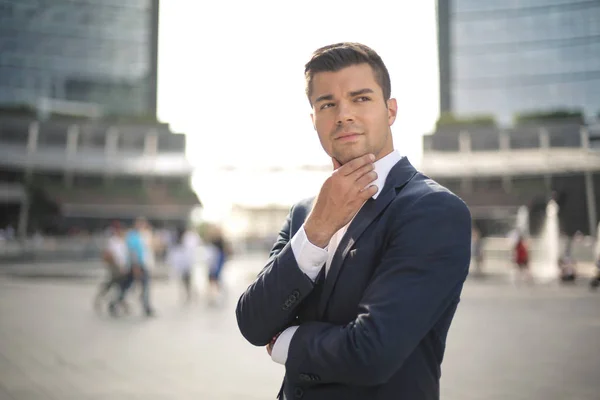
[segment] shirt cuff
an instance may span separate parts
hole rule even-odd
[[[305,231],[303,224],[291,240],[291,245],[294,256],[300,269],[314,282],[320,271],[323,265],[327,261],[328,255],[327,247],[324,249],[316,246],[309,241]]]
[[[271,357],[273,361],[280,364],[285,365],[287,359],[289,347],[291,342],[292,338],[299,326],[291,326],[282,332],[277,339],[274,345],[271,353]]]

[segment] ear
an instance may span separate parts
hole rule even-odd
[[[397,115],[397,102],[395,98],[391,98],[387,101],[388,117],[388,122],[389,126],[392,126],[396,119]]]
[[[310,115],[314,130],[316,131],[315,117],[313,113],[310,114]]]

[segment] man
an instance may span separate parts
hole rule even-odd
[[[126,275],[126,270],[128,262],[128,256],[127,247],[125,241],[125,233],[118,221],[112,223],[110,230],[110,235],[103,253],[103,258],[109,275],[107,280],[101,284],[99,291],[95,298],[94,302],[96,310],[100,310],[102,301],[113,286],[118,286],[123,280]],[[122,305],[127,312],[128,308],[123,301]]]
[[[147,317],[151,317],[155,315],[153,309],[150,304],[149,293],[149,282],[150,278],[147,263],[147,256],[148,252],[142,234],[147,227],[146,219],[138,218],[135,222],[133,229],[128,232],[125,239],[129,256],[129,261],[130,269],[122,284],[120,293],[117,299],[110,303],[109,310],[112,316],[116,315],[116,306],[124,301],[126,294],[136,279],[141,283],[142,289],[141,299],[144,312]]]
[[[181,227],[176,230],[175,243],[169,247],[166,259],[167,264],[174,270],[180,279],[185,292],[185,303],[187,304],[198,297],[198,293],[193,282],[193,274],[196,263],[197,255],[201,245],[201,239],[197,232],[192,228],[185,229]]]
[[[210,253],[208,267],[208,291],[209,305],[214,306],[223,306],[226,296],[226,288],[222,281],[222,273],[227,261],[232,255],[232,249],[220,226],[212,225],[208,233],[208,248]]]
[[[322,186],[316,199],[299,202],[292,208],[273,248],[267,265],[239,299],[236,312],[239,328],[246,339],[254,345],[266,346],[273,360],[285,365],[286,372],[279,399],[395,399],[418,400],[439,398],[439,379],[446,338],[469,267],[471,220],[467,207],[458,197],[414,169],[407,159],[394,150],[391,129],[397,112],[396,100],[392,99],[388,72],[380,57],[369,47],[354,43],[341,43],[317,49],[305,69],[307,94],[313,111],[311,116],[323,148],[332,159],[334,171]]]

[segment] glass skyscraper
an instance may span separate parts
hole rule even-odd
[[[492,114],[501,122],[510,122],[516,113],[524,112],[551,111],[559,109],[580,109],[589,117],[595,117],[600,111],[600,0],[577,1],[571,0],[438,0],[438,30],[440,65],[441,111],[450,111],[458,115]]]
[[[158,0],[39,0],[35,1],[3,0],[0,4],[0,106],[35,106],[41,99],[58,100],[97,105],[105,115],[137,115],[154,116],[156,111]]]

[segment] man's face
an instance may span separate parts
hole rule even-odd
[[[324,150],[341,164],[371,152],[379,159],[393,151],[393,145],[390,127],[395,120],[397,111],[396,99],[384,100],[382,90],[375,78],[372,68],[367,64],[359,64],[344,68],[336,72],[323,72],[317,73],[313,76],[311,102],[313,107],[312,120]]]

